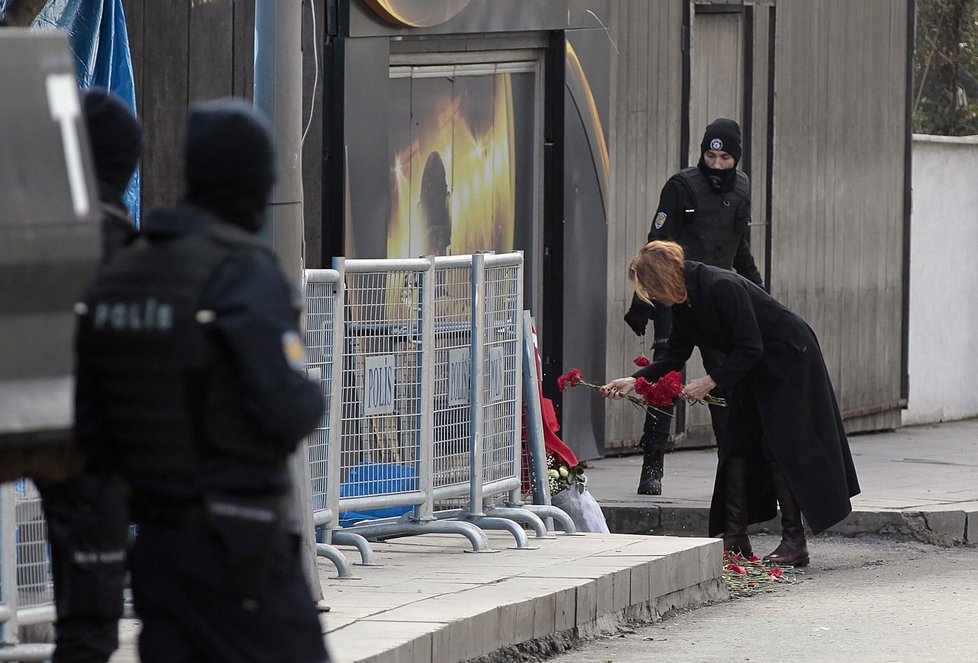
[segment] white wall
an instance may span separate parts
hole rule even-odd
[[[908,409],[903,412],[902,421],[904,425],[960,419],[978,415],[978,254],[978,137],[948,137],[915,135],[913,145],[913,201],[911,227],[909,375],[910,383]]]

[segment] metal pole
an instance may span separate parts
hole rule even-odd
[[[269,204],[268,235],[287,276],[295,282],[302,283],[302,249],[303,237],[301,167],[301,121],[302,77],[301,28],[301,0],[255,0],[255,58],[254,105],[266,113],[273,127],[278,176]],[[303,562],[314,599],[320,601],[323,595],[316,562],[316,549],[313,534],[311,483],[309,475],[307,441],[302,441],[290,462],[293,485],[293,497],[288,525],[302,537]]]
[[[532,336],[532,321],[529,311],[523,311],[523,370],[525,390],[528,444],[531,467],[531,479],[535,505],[550,505],[550,496],[547,475],[546,454],[536,359]]]
[[[5,608],[3,618],[0,622],[0,648],[17,644],[18,623],[17,625],[18,589],[16,567],[16,541],[15,537],[16,525],[15,494],[13,483],[0,484],[0,604]]]
[[[327,448],[327,481],[326,485],[327,507],[332,511],[333,521],[328,526],[329,537],[326,542],[331,544],[332,530],[339,528],[340,508],[341,458],[343,426],[343,386],[346,379],[345,370],[345,329],[346,283],[345,258],[336,256],[333,260],[333,269],[337,271],[339,276],[336,286],[332,319],[331,379],[329,425]]]
[[[435,309],[435,262],[433,257],[428,257],[429,265],[423,276],[421,295],[421,348],[420,359],[421,371],[420,382],[421,402],[419,442],[420,446],[419,481],[419,487],[426,495],[425,501],[415,509],[415,513],[418,520],[426,522],[434,519],[434,478],[433,474],[435,377],[434,363],[435,359],[434,325]]]
[[[485,256],[479,252],[472,256],[471,281],[471,309],[472,313],[470,339],[471,346],[470,357],[470,462],[470,492],[469,515],[476,518],[484,516],[482,509],[483,497],[482,491],[483,481],[483,410],[485,371],[484,363],[485,357],[484,345],[485,327],[485,272],[484,268]]]
[[[523,273],[524,265],[521,252],[521,262],[515,270],[513,287],[515,291],[512,295],[513,299],[508,305],[507,315],[509,323],[513,325],[514,337],[513,362],[515,389],[514,401],[512,414],[514,421],[512,433],[514,437],[514,456],[515,474],[522,478],[521,467],[522,450],[521,445],[521,430],[523,394],[524,387],[522,365],[524,323],[523,316],[524,295],[523,286]],[[510,495],[510,504],[514,505],[522,503],[521,489],[513,489]]]

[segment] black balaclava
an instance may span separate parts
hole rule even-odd
[[[184,148],[187,201],[211,211],[225,221],[235,224],[253,233],[261,229],[275,177],[275,159],[270,126],[265,116],[241,99],[228,98],[192,104],[189,114]]]
[[[124,209],[122,199],[140,157],[143,144],[143,133],[141,124],[126,103],[116,95],[103,88],[95,87],[82,91],[82,109],[90,140],[101,201]]]
[[[730,189],[735,181],[736,175],[736,166],[740,161],[742,155],[741,132],[738,122],[725,118],[718,118],[708,125],[701,142],[700,157],[697,167],[708,179],[716,191],[725,191]],[[723,170],[708,167],[705,163],[703,155],[707,150],[723,151],[733,156],[736,162],[734,168]]]

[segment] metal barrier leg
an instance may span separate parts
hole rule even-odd
[[[371,546],[367,539],[358,534],[343,530],[337,529],[332,531],[331,536],[332,544],[339,545],[348,545],[356,547],[360,554],[362,566],[378,566],[374,558],[374,554]]]
[[[21,644],[9,647],[0,647],[0,661],[19,662],[50,661],[53,655],[55,646],[52,644]]]
[[[466,537],[472,545],[472,552],[482,553],[495,551],[491,550],[488,538],[483,531],[471,523],[459,521],[447,521],[436,520],[422,522],[402,522],[378,524],[357,525],[354,529],[359,534],[369,539],[380,538],[389,538],[428,534],[459,534]]]
[[[512,519],[483,517],[470,517],[467,522],[471,523],[481,528],[485,529],[502,530],[510,532],[514,537],[516,541],[516,548],[531,550],[539,547],[530,546],[526,534],[521,525],[520,525]]]
[[[326,557],[337,569],[339,579],[355,579],[355,576],[351,573],[349,562],[341,552],[330,544],[316,544],[316,552],[318,557]]]
[[[564,531],[564,535],[578,535],[576,527],[568,514],[557,507],[531,504],[525,504],[522,508],[532,512],[541,517],[551,517],[560,523]]]
[[[511,508],[493,507],[485,511],[487,516],[505,518],[519,522],[525,523],[534,529],[535,538],[539,539],[554,538],[548,534],[546,526],[542,519],[534,513],[522,507],[516,508]]]

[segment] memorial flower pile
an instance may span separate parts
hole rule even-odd
[[[791,584],[796,582],[795,576],[802,573],[790,566],[779,566],[775,564],[766,562],[754,555],[747,558],[725,549],[723,563],[722,578],[731,598],[746,598],[757,594],[775,591],[775,587],[780,584]]]
[[[547,458],[549,488],[552,496],[570,487],[574,487],[582,495],[586,486],[586,478],[585,474],[586,464],[580,461],[576,466],[571,466],[560,459],[556,454],[548,453]]]

